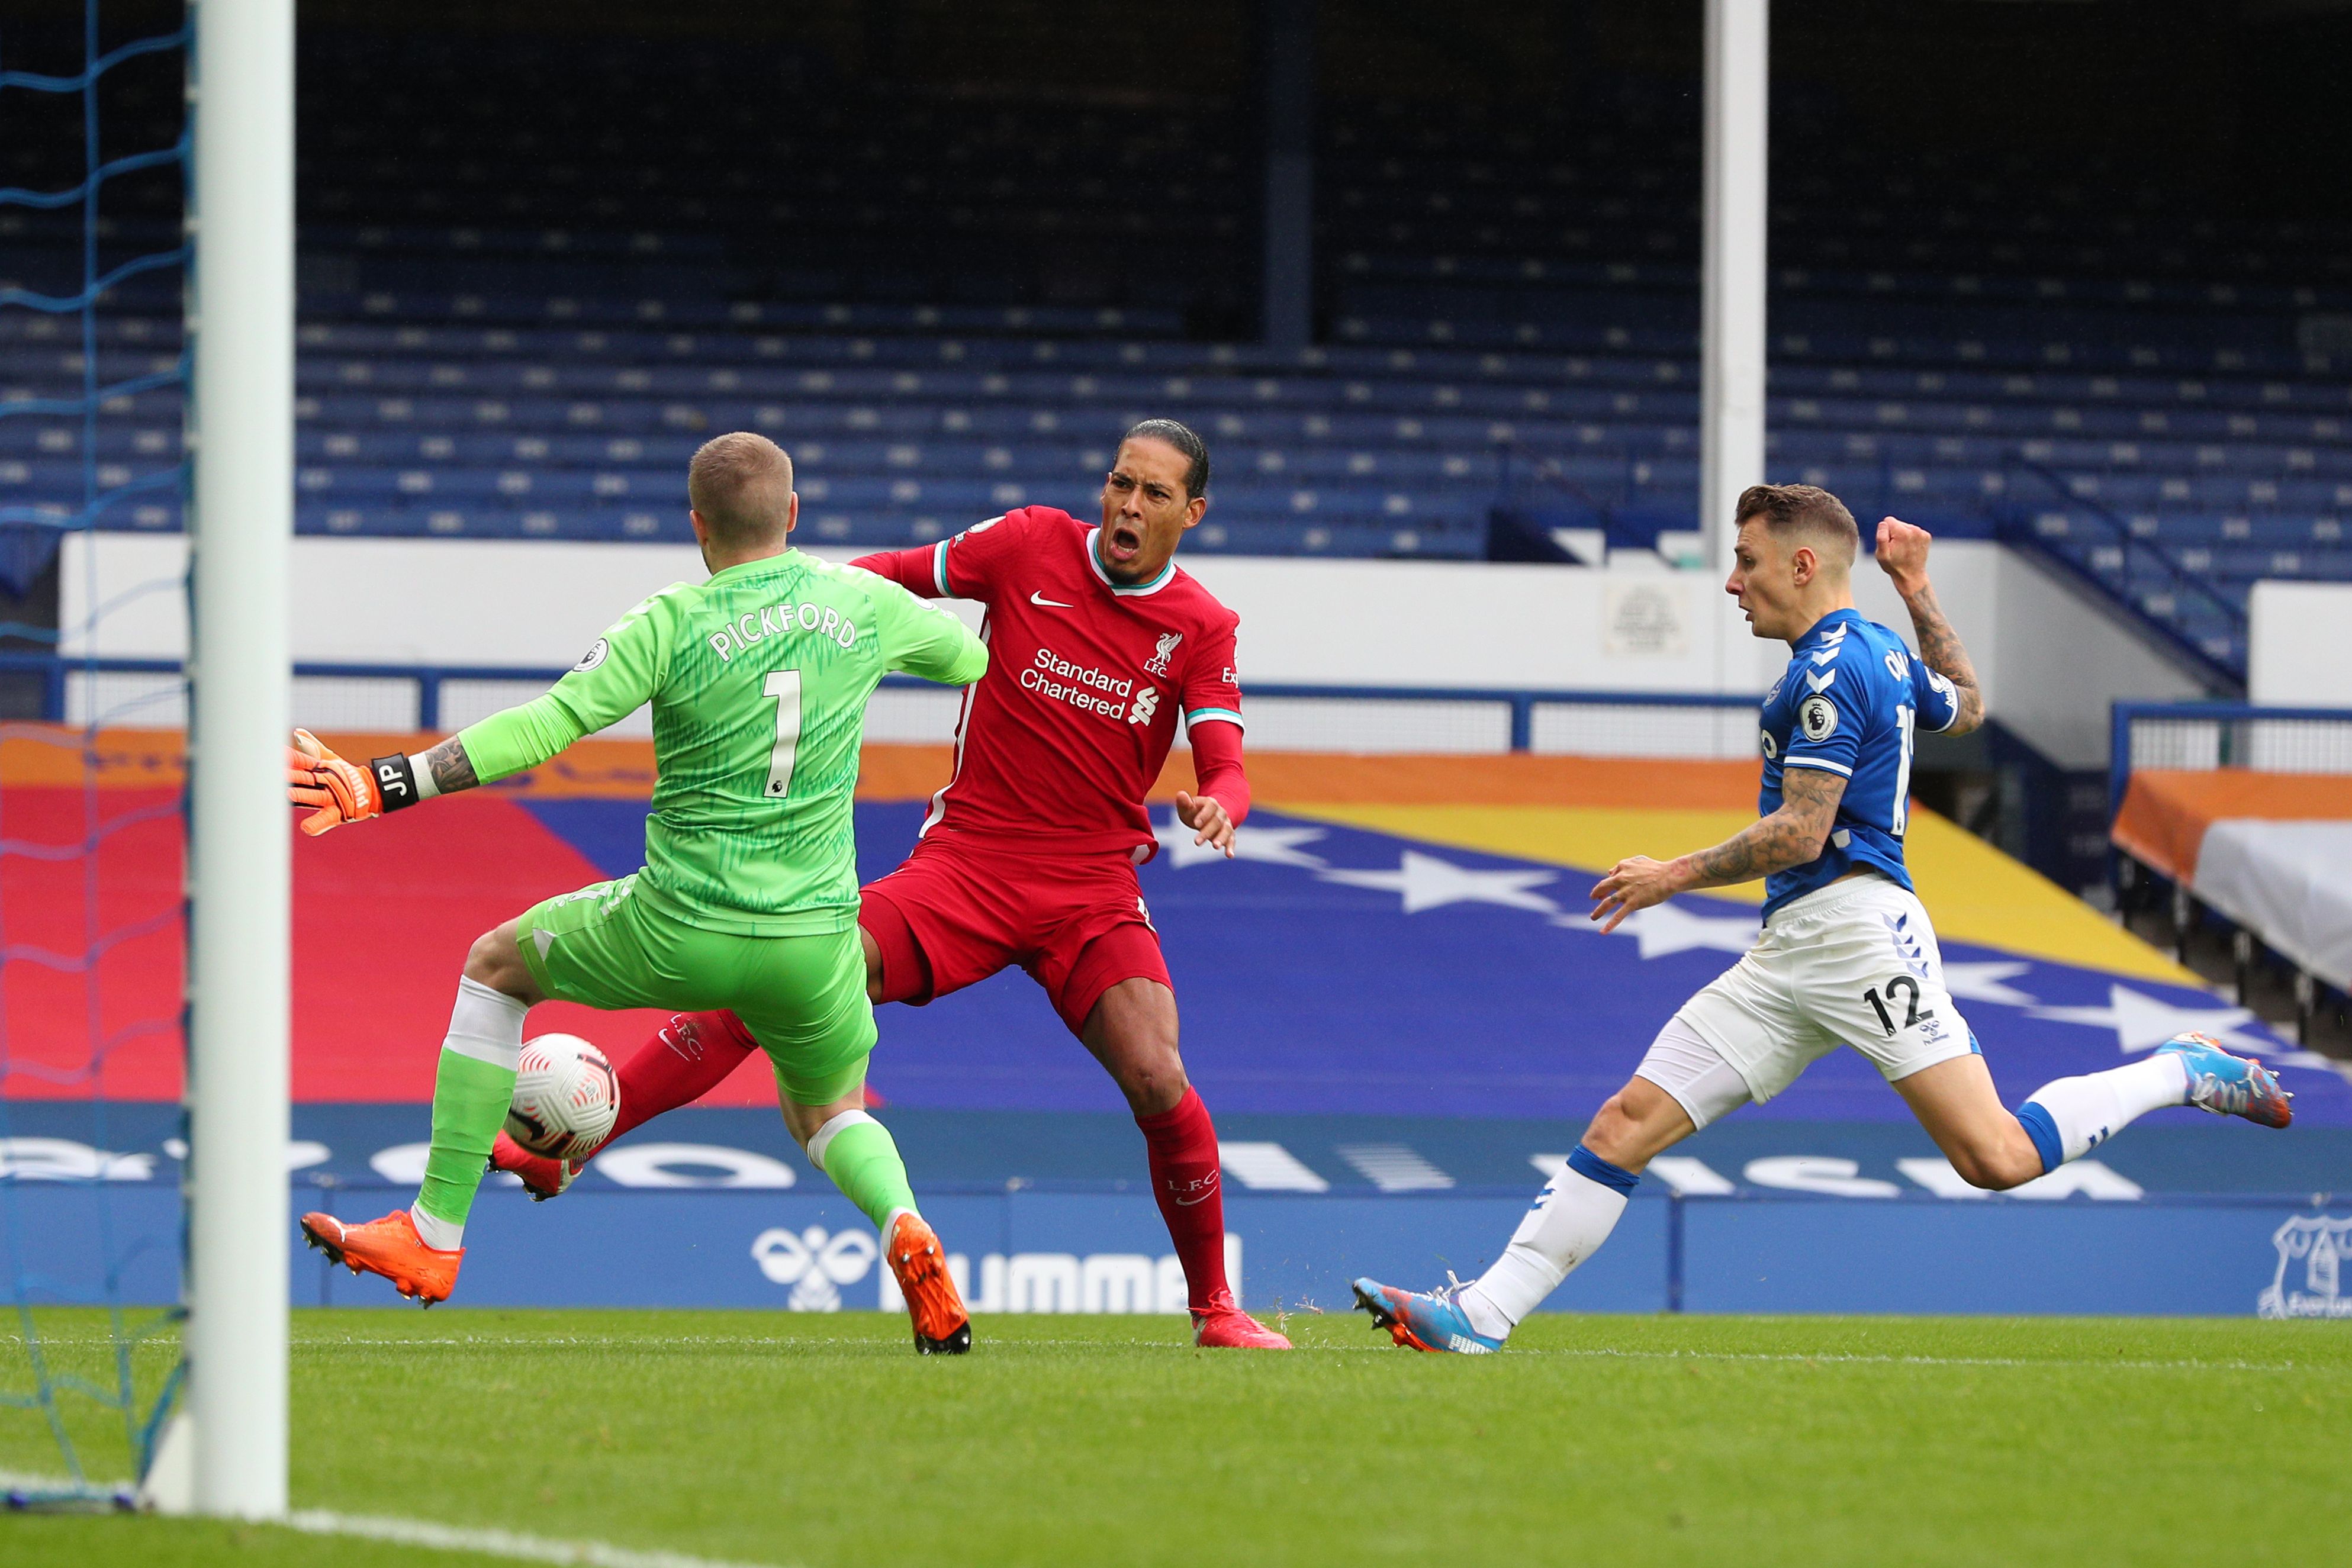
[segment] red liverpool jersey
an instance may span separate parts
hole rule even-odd
[[[1124,851],[1146,860],[1158,847],[1144,803],[1173,742],[1180,712],[1189,728],[1243,722],[1235,650],[1236,616],[1172,562],[1154,580],[1132,586],[1113,583],[1098,563],[1094,528],[1059,510],[1036,506],[979,524],[928,549],[891,552],[857,561],[929,596],[977,599],[988,607],[981,634],[991,649],[989,670],[966,694],[957,727],[955,774],[935,798],[922,829],[1019,840],[1047,852]],[[1241,798],[1225,801],[1236,821],[1247,809],[1237,745],[1218,745]],[[1202,757],[1203,793],[1209,789],[1209,757]]]

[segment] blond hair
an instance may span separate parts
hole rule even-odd
[[[716,537],[727,544],[739,546],[764,542],[782,533],[789,524],[794,470],[788,454],[762,434],[739,431],[714,437],[696,451],[688,469],[689,502]]]

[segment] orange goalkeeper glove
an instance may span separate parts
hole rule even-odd
[[[339,757],[308,730],[297,728],[287,756],[288,797],[292,806],[312,810],[299,825],[306,834],[316,837],[341,825],[378,816],[385,810],[383,791],[370,770]]]

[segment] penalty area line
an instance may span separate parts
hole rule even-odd
[[[662,1550],[641,1550],[592,1541],[568,1541],[540,1537],[497,1528],[455,1526],[424,1521],[342,1514],[326,1511],[306,1510],[294,1511],[282,1521],[286,1527],[310,1534],[356,1537],[432,1550],[471,1552],[572,1568],[783,1568],[780,1565],[744,1563]]]

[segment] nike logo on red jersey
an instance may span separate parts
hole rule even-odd
[[[1041,592],[1034,590],[1029,601],[1034,606],[1055,608],[1073,608],[1074,605],[1044,598]]]

